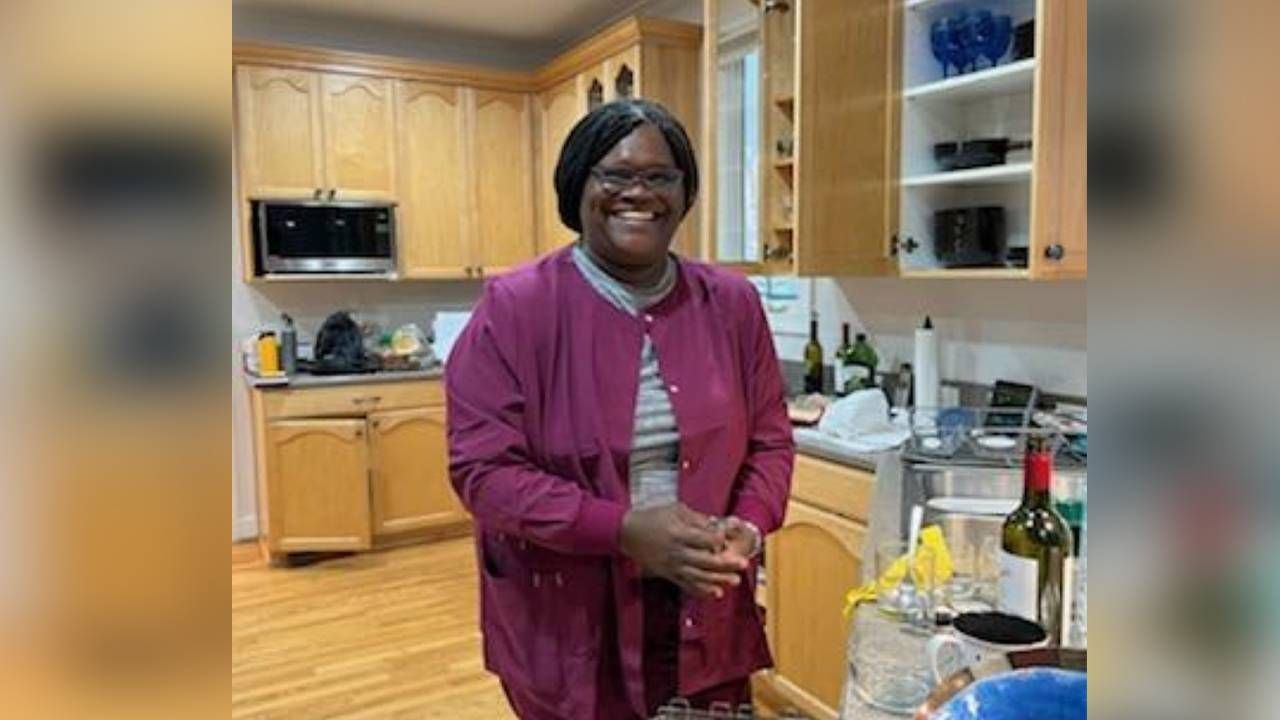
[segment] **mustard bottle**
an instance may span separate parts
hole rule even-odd
[[[259,367],[259,374],[264,377],[281,375],[280,358],[279,352],[280,348],[279,343],[274,331],[264,331],[259,334],[257,344]]]

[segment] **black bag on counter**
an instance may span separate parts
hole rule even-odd
[[[304,369],[314,374],[338,374],[372,372],[377,369],[376,360],[368,356],[364,348],[362,334],[359,326],[347,312],[341,311],[332,314],[325,320],[317,334],[313,351],[314,360]]]

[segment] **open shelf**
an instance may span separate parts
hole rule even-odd
[[[1029,270],[1025,268],[991,267],[989,268],[925,268],[913,269],[903,268],[900,272],[900,277],[907,279],[1001,279],[1012,280],[1027,279],[1031,276]]]
[[[906,100],[941,100],[964,102],[985,98],[1009,95],[1032,91],[1036,64],[1035,57],[982,70],[910,87],[904,91],[903,96]]]
[[[1032,162],[1019,162],[971,169],[910,176],[902,179],[902,186],[906,188],[952,185],[974,185],[1015,183],[1029,180],[1032,168]]]

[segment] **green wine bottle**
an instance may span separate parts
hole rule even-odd
[[[804,349],[805,372],[804,377],[804,393],[823,393],[823,351],[818,339],[818,324],[817,313],[813,311],[810,322],[810,335],[809,340]]]
[[[998,594],[998,610],[1035,621],[1043,627],[1051,641],[1057,643],[1061,639],[1063,607],[1072,552],[1072,535],[1067,523],[1051,503],[1052,454],[1047,437],[1028,437],[1024,465],[1024,492],[1021,504],[1005,519],[1002,529],[1002,545]]]
[[[850,376],[851,390],[864,389],[875,387],[877,383],[876,374],[878,363],[878,355],[869,343],[865,333],[858,333],[850,354]]]

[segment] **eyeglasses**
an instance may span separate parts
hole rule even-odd
[[[612,193],[619,193],[639,183],[647,189],[655,192],[673,189],[682,182],[684,174],[681,170],[673,168],[654,169],[643,171],[636,171],[620,168],[605,168],[595,167],[590,170],[591,176],[597,180],[605,191]]]

